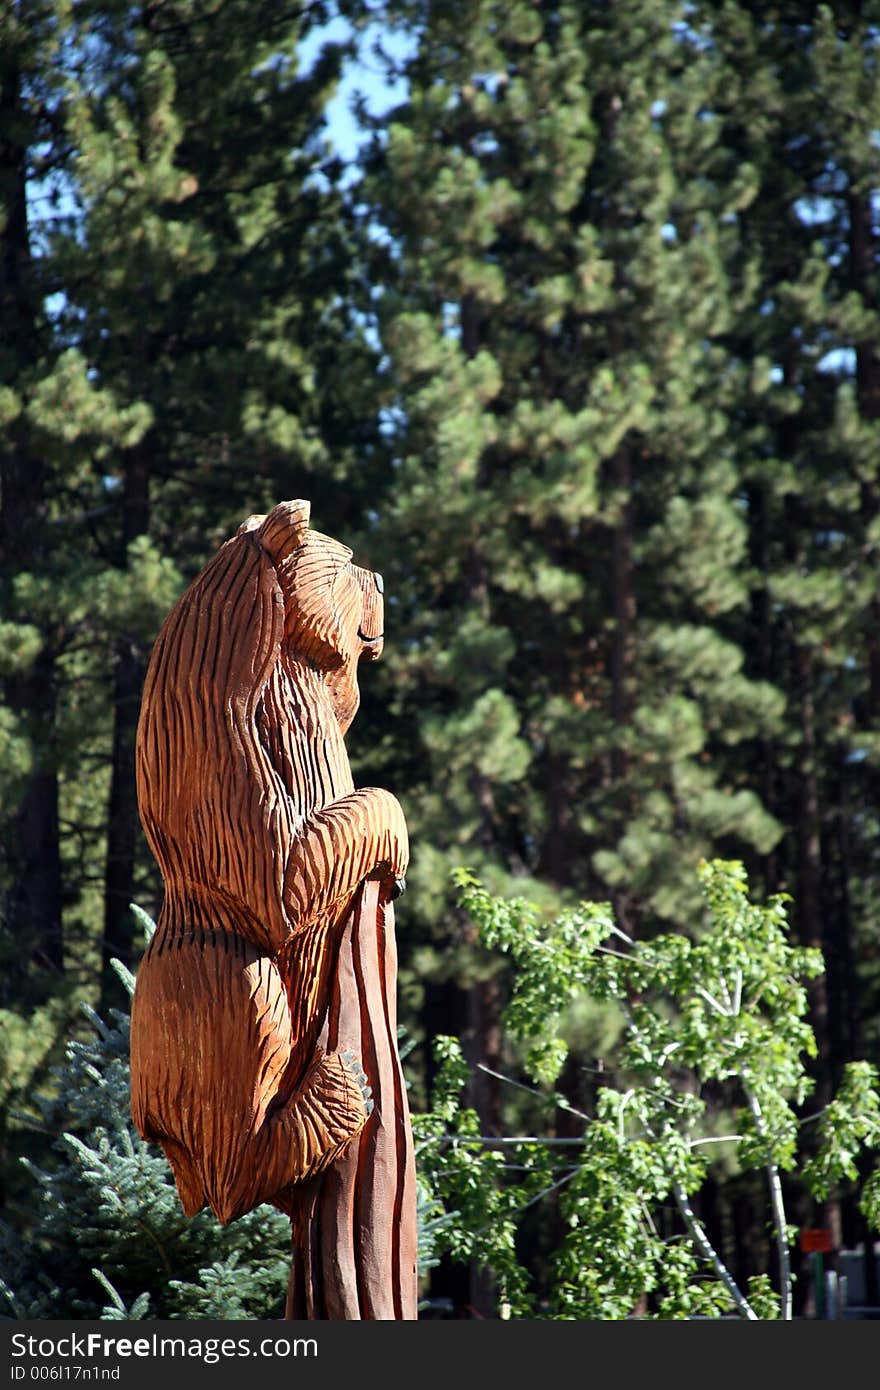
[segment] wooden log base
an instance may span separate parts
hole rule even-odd
[[[292,1319],[415,1319],[417,1315],[417,1240],[414,1154],[405,1083],[397,1047],[396,1000],[396,952],[393,911],[376,882],[367,882],[343,933],[330,1004],[320,1040],[329,1047],[349,1046],[362,1056],[366,1073],[372,1078],[376,1110],[345,1155],[311,1183],[292,1190],[291,1205],[294,1255],[285,1317]]]

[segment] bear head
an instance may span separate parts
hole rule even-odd
[[[335,540],[309,528],[310,502],[300,499],[278,503],[268,514],[250,516],[239,529],[238,534],[250,534],[274,566],[284,605],[284,648],[287,659],[306,663],[324,675],[324,683],[343,734],[347,730],[359,706],[357,667],[362,660],[371,661],[380,657],[384,644],[384,604],[382,576],[352,563],[352,550]]]

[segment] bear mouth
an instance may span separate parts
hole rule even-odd
[[[357,631],[357,635],[360,640],[367,644],[374,644],[384,639],[384,632],[372,636],[365,634],[359,624]]]

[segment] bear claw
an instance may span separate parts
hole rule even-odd
[[[353,1051],[347,1050],[339,1055],[360,1089],[366,1112],[368,1116],[373,1112],[374,1104],[372,1097],[372,1089],[359,1059]]]

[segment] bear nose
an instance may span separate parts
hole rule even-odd
[[[373,575],[375,586],[379,593],[384,595],[384,581],[382,575],[375,571]]]

